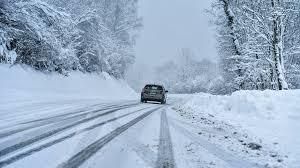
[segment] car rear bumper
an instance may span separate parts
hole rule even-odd
[[[144,94],[143,96],[142,94],[142,99],[148,101],[162,101],[164,99],[163,95],[148,95]]]

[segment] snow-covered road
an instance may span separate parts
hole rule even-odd
[[[265,159],[264,151],[256,151],[254,158],[252,152],[245,152],[246,147],[237,141],[231,140],[230,136],[220,128],[225,128],[229,132],[235,130],[226,125],[221,125],[215,121],[205,121],[211,123],[211,127],[205,127],[185,118],[174,106],[185,99],[173,97],[169,99],[169,104],[165,105],[155,104],[142,104],[136,101],[122,101],[106,102],[88,101],[88,103],[73,101],[55,103],[55,102],[33,104],[32,108],[26,103],[17,108],[24,109],[16,112],[7,113],[1,117],[0,132],[0,167],[17,168],[65,168],[86,167],[95,168],[99,167],[110,168],[142,168],[146,167],[157,168],[167,168],[180,167],[184,168],[213,167],[262,167],[271,162],[276,162],[277,157]],[[242,150],[236,155],[237,150],[229,150],[230,145]],[[240,138],[245,134],[235,132],[233,137]],[[61,108],[63,103],[68,104],[68,108]]]

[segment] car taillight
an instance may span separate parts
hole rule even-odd
[[[149,92],[150,91],[143,89],[142,93],[147,94],[149,94]]]

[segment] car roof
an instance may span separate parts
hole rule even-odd
[[[149,84],[145,85],[145,87],[150,86],[151,86],[164,87],[162,85],[152,84]]]

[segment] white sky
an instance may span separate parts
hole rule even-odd
[[[140,14],[143,18],[144,27],[141,32],[137,40],[136,53],[136,66],[145,65],[151,67],[159,65],[163,62],[169,60],[178,55],[178,50],[182,48],[191,48],[199,58],[204,58],[215,59],[217,54],[216,53],[214,37],[212,28],[209,24],[209,15],[203,11],[210,8],[211,0],[140,0]]]

